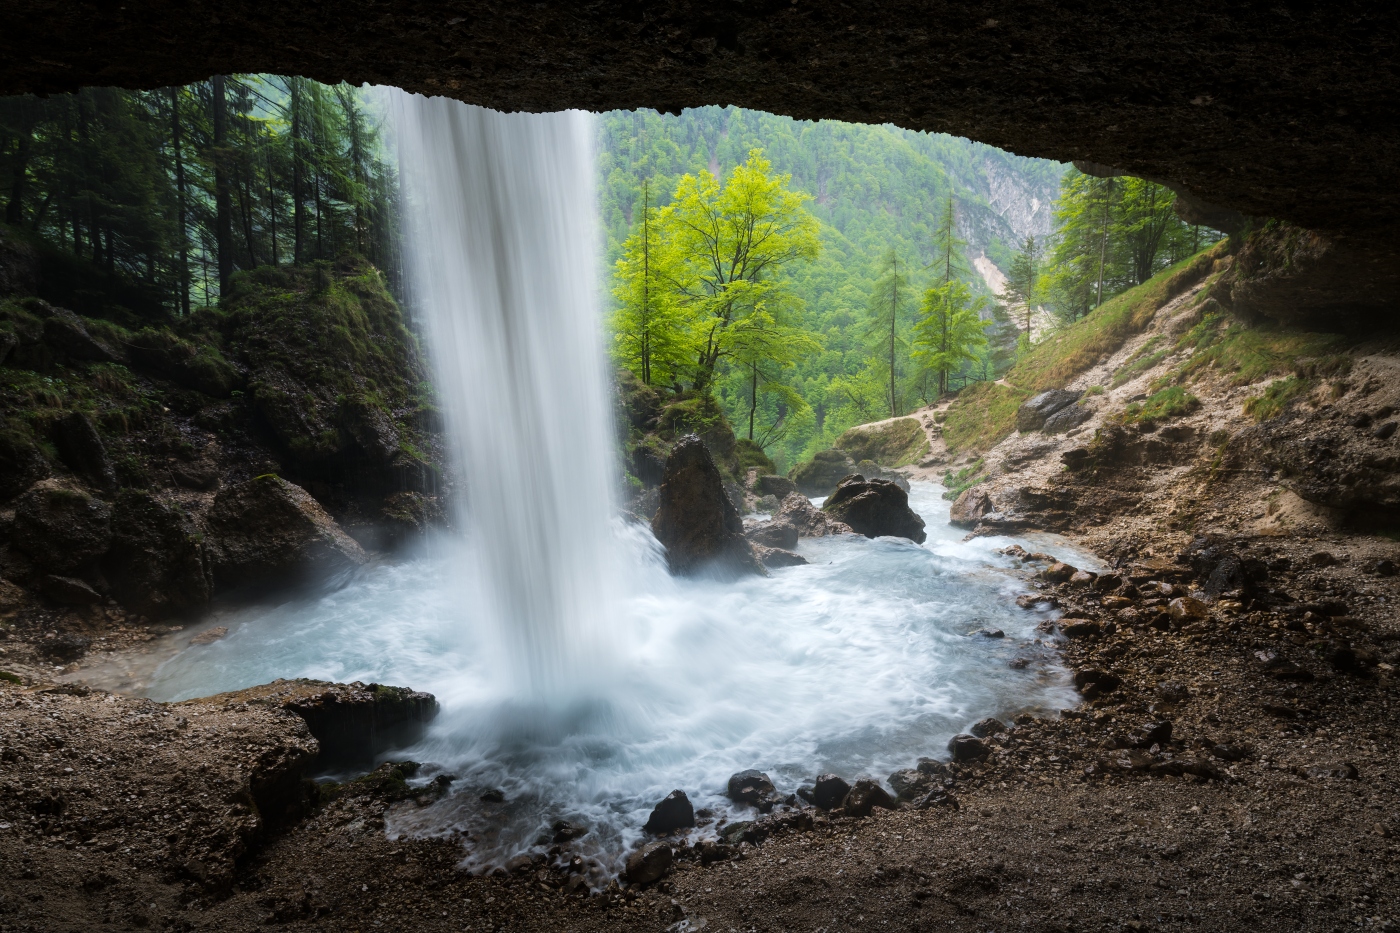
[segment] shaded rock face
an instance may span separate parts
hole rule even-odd
[[[903,537],[921,544],[926,538],[923,520],[908,507],[908,495],[896,484],[882,480],[867,480],[856,474],[839,486],[823,505],[822,511],[831,517],[849,526],[857,533],[869,537],[888,536]]]
[[[855,471],[855,462],[846,452],[834,448],[829,450],[817,452],[811,460],[797,466],[789,474],[789,478],[795,483],[797,490],[808,495],[819,496],[829,495],[842,478]]]
[[[1068,432],[1091,418],[1092,413],[1078,404],[1071,404],[1062,408],[1046,418],[1041,428],[1042,432],[1046,434],[1058,434]]]
[[[334,521],[305,490],[277,476],[267,475],[221,490],[205,518],[210,534],[209,548],[215,587],[221,591],[252,582],[295,583],[332,575],[358,567],[367,561],[366,553]]]
[[[1360,520],[1400,514],[1400,447],[1391,435],[1380,436],[1369,426],[1355,426],[1324,412],[1304,412],[1296,410],[1240,432],[1231,442],[1228,453],[1232,460],[1243,465],[1263,466],[1279,473],[1279,483],[1309,502],[1347,511]]]
[[[809,563],[806,558],[791,550],[787,549],[754,545],[753,548],[756,556],[766,568],[775,569],[785,567],[805,565]]]
[[[1148,12],[1124,3],[1103,11],[1114,22],[1112,42],[1082,24],[1075,5],[1054,1],[995,18],[992,10],[939,7],[935,31],[926,4],[882,4],[879,20],[861,20],[836,2],[723,7],[679,5],[639,10],[625,4],[474,5],[459,21],[448,20],[435,2],[402,0],[388,17],[375,5],[353,1],[332,18],[313,16],[305,4],[224,4],[215,19],[201,7],[161,6],[159,16],[74,17],[69,3],[35,0],[0,33],[0,88],[6,94],[70,91],[88,84],[159,88],[222,73],[302,74],[322,80],[395,84],[417,93],[447,95],[502,110],[653,108],[672,111],[721,101],[805,119],[836,119],[952,133],[1030,155],[1066,161],[1079,158],[1181,183],[1201,200],[1258,216],[1285,217],[1316,228],[1382,228],[1400,213],[1400,194],[1376,180],[1393,177],[1400,136],[1390,104],[1400,96],[1391,60],[1393,21],[1374,4],[1349,0],[1291,11],[1262,26],[1254,8],[1199,4]],[[1132,89],[1151,89],[1151,105]]]
[[[664,877],[670,870],[673,860],[673,851],[669,843],[662,841],[646,844],[630,856],[626,863],[627,880],[633,884],[643,885],[652,883]]]
[[[48,476],[50,472],[49,464],[33,440],[27,428],[22,425],[0,422],[0,499],[8,499],[18,495],[40,480]]]
[[[276,705],[302,718],[319,744],[316,767],[327,768],[371,767],[378,756],[390,750],[407,747],[419,741],[440,710],[434,695],[402,687],[360,683],[342,684],[303,680],[279,680],[227,696]]]
[[[1016,429],[1023,433],[1040,430],[1046,427],[1047,422],[1052,416],[1078,401],[1082,393],[1061,389],[1052,389],[1035,395],[1018,408],[1016,416]]]
[[[760,495],[770,495],[775,497],[780,501],[797,490],[796,484],[789,478],[776,475],[759,475],[755,481],[755,487]]]
[[[677,789],[668,794],[653,810],[643,830],[652,834],[661,834],[696,826],[695,812],[691,802],[683,790]]]
[[[212,587],[199,533],[192,518],[177,505],[160,499],[148,492],[127,489],[118,494],[112,509],[112,546],[104,562],[104,570],[115,599],[155,620],[195,612],[207,607]]]
[[[743,532],[742,520],[724,488],[723,479],[700,438],[692,435],[681,438],[668,457],[660,490],[659,506],[652,521],[652,531],[666,549],[668,565],[672,573],[683,575],[710,572],[731,576],[764,572]]]
[[[770,548],[779,548],[790,550],[796,547],[800,535],[798,527],[792,521],[775,519],[765,522],[755,522],[751,525],[746,525],[745,535],[751,543]]]
[[[88,567],[107,551],[111,543],[111,512],[106,503],[77,488],[53,479],[38,483],[17,501],[12,540],[13,544],[47,572],[63,575]]]
[[[53,440],[61,458],[70,469],[97,488],[109,490],[115,487],[117,482],[115,473],[102,440],[90,419],[83,412],[73,411],[60,418],[54,425]]]

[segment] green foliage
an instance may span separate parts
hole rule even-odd
[[[0,670],[0,680],[14,685],[23,685],[23,680],[20,676],[8,671]]]
[[[758,469],[763,476],[777,473],[776,467],[772,461],[764,452],[762,447],[747,438],[739,438],[736,443],[736,453],[741,474],[750,469]]]
[[[915,418],[898,418],[877,425],[855,427],[843,433],[836,441],[835,447],[847,453],[856,461],[870,460],[884,467],[896,467],[915,462],[928,453],[929,447],[926,432]]]
[[[1121,422],[1129,425],[1163,421],[1190,413],[1200,406],[1200,400],[1180,386],[1173,386],[1156,392],[1140,403],[1135,403],[1128,405],[1118,417]]]
[[[893,417],[900,413],[901,403],[899,389],[902,364],[907,353],[907,343],[902,334],[914,304],[914,294],[907,263],[901,263],[898,251],[892,246],[882,259],[881,272],[872,289],[868,306],[868,318],[862,334],[871,356],[871,366],[877,370],[883,370],[883,378],[887,385],[888,416]]]
[[[941,497],[946,500],[955,500],[966,490],[983,482],[987,478],[983,471],[985,463],[983,459],[979,458],[974,462],[956,472],[946,471],[942,481],[945,490]]]
[[[1279,375],[1292,371],[1303,361],[1310,361],[1315,373],[1321,360],[1321,376],[1325,378],[1349,367],[1350,357],[1336,355],[1335,351],[1347,345],[1348,339],[1340,335],[1288,330],[1274,325],[1247,326],[1216,314],[1205,316],[1201,322],[1183,337],[1178,346],[1195,348],[1195,352],[1183,363],[1161,380],[1162,384],[1179,384],[1195,378],[1205,370],[1212,369],[1229,377],[1230,383],[1237,386],[1252,384],[1270,376]]]
[[[919,318],[915,326],[914,358],[927,369],[938,374],[939,395],[947,392],[950,374],[977,359],[976,351],[986,346],[986,323],[980,315],[987,302],[981,298],[974,299],[962,281],[952,279],[928,288],[923,295]]]

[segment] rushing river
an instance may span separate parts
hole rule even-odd
[[[671,578],[651,534],[636,526],[615,526],[625,558],[625,592],[609,630],[609,661],[575,679],[575,693],[533,700],[512,674],[492,626],[473,611],[480,562],[445,540],[421,557],[369,567],[345,587],[321,597],[220,616],[230,634],[213,644],[188,648],[159,668],[147,689],[154,698],[177,700],[292,677],[401,684],[436,693],[444,709],[425,742],[395,755],[428,763],[423,779],[444,771],[457,776],[453,794],[431,807],[406,812],[390,824],[394,832],[466,831],[471,861],[487,865],[528,848],[551,820],[565,816],[595,827],[584,846],[615,854],[636,836],[652,805],[674,788],[684,788],[699,807],[725,808],[722,792],[729,774],[753,766],[767,771],[784,792],[824,771],[882,777],[922,756],[942,756],[947,739],[980,718],[1070,705],[1074,696],[1052,652],[1036,641],[1041,613],[1020,610],[1013,599],[1027,587],[1009,572],[1015,562],[994,552],[1009,538],[961,539],[934,484],[915,483],[910,501],[928,523],[929,539],[922,547],[902,539],[846,537],[802,540],[798,548],[811,564],[731,584]],[[1026,541],[1089,567],[1094,561],[1060,541]],[[504,808],[477,800],[486,787],[505,791]],[[1017,656],[1033,660],[1023,671],[1007,666]],[[1004,630],[1001,640],[975,634],[983,628]]]

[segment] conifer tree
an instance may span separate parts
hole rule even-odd
[[[899,371],[898,365],[906,344],[901,332],[914,301],[914,293],[906,269],[894,247],[890,247],[885,254],[881,267],[881,273],[875,284],[870,297],[865,336],[885,372],[887,387],[886,399],[890,418],[900,414],[900,400],[897,388]]]

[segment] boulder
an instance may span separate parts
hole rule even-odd
[[[673,574],[688,575],[708,571],[731,577],[765,573],[743,531],[743,525],[738,511],[726,492],[723,479],[704,443],[695,435],[687,435],[676,444],[667,460],[659,495],[659,505],[651,525],[653,533],[665,548],[669,567]]]
[[[795,483],[789,478],[776,475],[758,475],[753,486],[760,495],[772,495],[780,501],[789,495],[798,491]]]
[[[1067,582],[1078,572],[1077,568],[1062,562],[1057,561],[1036,574],[1037,579],[1053,583],[1062,583]]]
[[[950,508],[949,523],[961,527],[973,527],[985,516],[995,511],[990,495],[986,491],[976,487],[970,487],[962,492],[955,500]]]
[[[102,564],[113,596],[126,606],[154,620],[202,610],[208,604],[212,586],[199,532],[190,516],[176,503],[163,500],[148,492],[125,489],[116,497],[112,510],[112,546]]]
[[[7,500],[20,494],[50,474],[50,467],[41,450],[31,437],[27,427],[17,422],[0,422],[0,500]]]
[[[851,527],[855,532],[871,538],[882,536],[903,537],[921,544],[926,538],[923,521],[908,505],[908,495],[894,483],[877,479],[868,481],[857,475],[842,483],[823,505],[822,511],[831,517]]]
[[[828,810],[840,806],[851,788],[850,784],[836,774],[825,773],[818,776],[813,787],[810,800],[815,806]]]
[[[91,420],[82,412],[70,411],[53,424],[53,441],[61,459],[73,472],[99,489],[110,490],[117,486],[116,475],[103,442]]]
[[[360,545],[350,538],[304,489],[277,476],[269,474],[221,490],[206,516],[210,560],[215,588],[222,591],[249,584],[288,584],[328,577],[360,566],[368,559]]]
[[[766,568],[774,569],[785,567],[806,565],[809,563],[805,557],[790,550],[759,545],[753,545],[754,554]]]
[[[889,774],[888,782],[895,793],[896,800],[903,801],[913,801],[927,795],[934,785],[934,776],[916,769],[901,769]]]
[[[107,552],[111,542],[110,510],[106,503],[57,479],[49,479],[36,484],[17,501],[11,542],[43,571],[63,576],[86,566]]]
[[[960,734],[952,737],[947,745],[954,762],[965,762],[980,761],[988,756],[989,750],[982,740],[973,735],[965,734]]]
[[[216,398],[228,398],[242,383],[240,373],[212,346],[199,346],[178,336],[168,328],[146,328],[133,335],[127,345],[127,352],[134,364],[171,380],[182,386]]]
[[[1005,727],[1003,723],[994,718],[989,717],[978,721],[969,730],[972,735],[978,738],[985,738],[991,735],[997,734],[1005,732]]]
[[[854,472],[869,478],[876,478],[893,482],[907,493],[910,491],[910,485],[907,477],[896,470],[887,469],[874,461],[867,459],[857,462]]]
[[[808,495],[826,496],[843,477],[855,471],[855,461],[845,451],[834,448],[819,452],[810,460],[794,468],[789,474],[789,478],[795,483],[797,490]]]
[[[894,809],[896,805],[894,799],[876,781],[869,779],[860,779],[853,785],[844,798],[842,808],[847,816],[868,817],[876,806],[885,809]]]
[[[665,841],[656,841],[643,846],[628,857],[626,864],[627,879],[631,884],[642,885],[649,884],[659,880],[669,872],[673,859],[672,847]]]
[[[767,522],[754,521],[751,525],[746,523],[745,537],[754,544],[770,548],[780,548],[791,550],[797,546],[800,531],[791,521],[774,519]]]
[[[1092,412],[1077,404],[1070,404],[1060,409],[1045,419],[1041,429],[1044,434],[1058,434],[1067,432],[1088,420],[1092,417]]]
[[[683,790],[676,789],[666,796],[652,811],[647,822],[643,828],[645,832],[658,835],[676,830],[694,827],[696,823],[693,805]]]
[[[1036,394],[1018,408],[1016,416],[1016,426],[1018,431],[1025,433],[1042,429],[1051,416],[1078,401],[1082,393],[1075,391],[1060,389],[1053,389]]]
[[[726,795],[734,802],[756,807],[765,812],[781,799],[767,774],[756,770],[747,770],[733,774],[727,782]]]
[[[76,360],[103,362],[117,362],[122,356],[115,350],[89,333],[82,318],[68,309],[48,307],[43,329],[45,343]]]
[[[799,537],[821,537],[829,535],[854,533],[850,526],[833,518],[817,508],[807,497],[799,493],[793,493],[784,498],[778,511],[772,519],[772,523],[785,522],[797,528]]]

